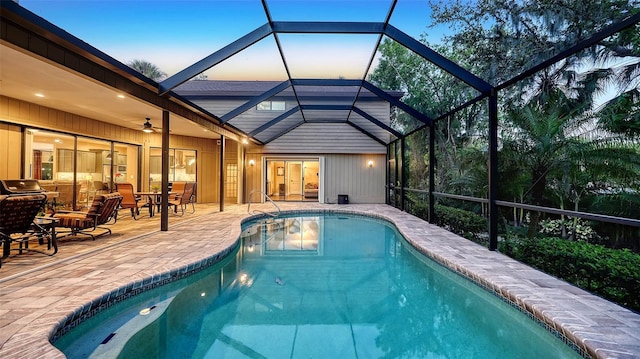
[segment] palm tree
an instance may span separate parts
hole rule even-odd
[[[523,169],[529,171],[531,182],[526,193],[533,205],[545,205],[548,200],[546,196],[550,187],[548,183],[551,178],[555,178],[557,183],[577,181],[564,188],[586,186],[577,179],[592,181],[606,181],[612,186],[618,182],[625,183],[625,179],[640,175],[640,158],[635,148],[627,142],[623,136],[609,133],[600,129],[590,112],[584,110],[590,106],[569,97],[560,89],[553,89],[542,96],[535,96],[526,104],[520,108],[513,107],[508,112],[508,119],[514,127],[503,133],[503,154],[519,158]],[[536,232],[539,220],[539,212],[532,212],[528,235],[533,236]],[[579,202],[579,197],[574,196],[573,203]]]
[[[149,78],[157,82],[158,82],[166,78],[167,74],[160,70],[158,66],[148,61],[135,59],[127,63],[128,66]]]

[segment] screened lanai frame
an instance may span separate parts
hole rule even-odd
[[[489,250],[496,250],[498,246],[498,216],[493,214],[498,213],[497,208],[500,206],[584,219],[617,224],[634,227],[640,227],[640,220],[628,218],[574,211],[499,200],[497,199],[498,174],[498,96],[501,91],[536,73],[557,63],[568,57],[595,45],[607,38],[625,29],[640,24],[640,13],[637,13],[596,33],[592,36],[526,70],[510,79],[492,87],[490,95],[483,94],[433,119],[431,124],[414,130],[408,133],[388,146],[388,156],[391,160],[387,177],[391,188],[387,202],[404,210],[408,191],[428,196],[428,220],[432,222],[435,216],[435,197],[479,203],[488,206],[489,232]],[[433,165],[436,161],[435,152],[435,126],[441,121],[467,108],[478,104],[487,101],[489,125],[488,132],[488,198],[482,198],[446,193],[436,192],[434,186],[435,181]],[[405,154],[406,150],[405,139],[417,132],[425,129],[429,128],[429,187],[427,191],[405,187],[404,181],[408,177]]]
[[[453,109],[447,109],[430,117],[392,96],[387,97],[387,91],[377,87],[366,79],[295,78],[289,73],[280,83],[279,90],[290,88],[295,91],[296,86],[343,87],[359,87],[361,93],[370,92],[416,119],[416,125],[406,132],[378,123],[364,113],[358,113],[357,96],[352,105],[329,106],[322,108],[306,107],[300,102],[294,113],[317,112],[347,113],[349,117],[343,121],[388,148],[398,148],[402,155],[405,151],[405,138],[418,131],[426,129],[433,132],[433,126],[447,117],[471,105],[485,102],[489,111],[489,194],[487,199],[471,199],[488,204],[490,217],[489,235],[490,239],[489,249],[496,249],[497,241],[496,219],[493,215],[498,205],[509,205],[498,201],[496,196],[497,136],[496,137],[498,115],[497,106],[500,91],[526,77],[623,29],[638,23],[639,14],[625,18],[594,34],[588,39],[565,49],[559,49],[557,53],[541,62],[523,70],[520,74],[499,84],[490,84],[474,75],[466,69],[442,56],[402,30],[402,26],[395,27],[390,20],[395,16],[394,9],[409,2],[401,0],[389,0],[390,5],[385,18],[377,22],[329,21],[273,21],[269,6],[277,1],[262,0],[261,4],[268,21],[251,32],[159,84],[159,94],[178,97],[171,90],[181,83],[190,79],[210,68],[216,67],[235,54],[251,47],[259,40],[269,36],[277,38],[286,34],[341,34],[348,35],[367,34],[379,37],[378,44],[386,37],[406,47],[416,54],[433,63],[444,72],[452,75],[480,93],[477,97],[471,99]],[[242,113],[242,107],[223,114],[212,114],[198,107],[197,109],[237,133],[244,134],[258,144],[270,142],[304,123],[306,119],[290,124],[266,136],[260,137],[268,129],[284,123],[285,119],[277,117],[257,128],[246,131],[234,125],[233,119]],[[390,185],[388,189],[400,193],[398,206],[403,208],[405,201],[405,192],[412,190],[405,186],[406,169],[401,160],[393,163],[398,170],[399,185]],[[437,192],[431,187],[428,192],[429,198],[429,219],[433,219],[433,198],[437,196],[456,196]],[[595,216],[602,220],[614,221],[638,227],[638,221],[604,216]],[[384,139],[371,129],[375,126],[390,135]],[[584,214],[562,211],[562,213],[571,214],[588,218],[589,214]],[[377,49],[369,56],[369,67],[376,56]],[[268,92],[252,100],[271,98]],[[168,111],[166,111],[167,122],[161,127],[168,128]],[[286,65],[286,61],[280,48],[280,55]],[[388,167],[387,177],[392,178]],[[389,161],[394,160],[393,156],[389,155]],[[429,156],[435,155],[431,149]],[[430,187],[434,182],[431,177]],[[294,116],[291,112],[287,117]],[[433,169],[429,175],[433,176]]]
[[[264,145],[288,133],[302,124],[311,122],[346,123],[365,135],[386,146],[388,161],[386,182],[389,186],[387,193],[387,202],[404,209],[407,191],[421,191],[406,187],[405,139],[418,131],[429,128],[429,170],[428,217],[431,222],[435,217],[435,197],[458,199],[481,203],[487,206],[489,221],[489,250],[496,250],[498,241],[498,220],[496,215],[498,206],[504,206],[634,226],[640,226],[639,220],[556,209],[497,200],[498,126],[498,98],[500,91],[531,75],[599,42],[624,29],[640,22],[640,14],[632,15],[594,34],[589,38],[574,45],[521,72],[512,78],[494,86],[470,72],[389,23],[398,1],[393,0],[384,22],[349,22],[273,21],[267,0],[261,0],[268,22],[243,37],[159,83],[160,95],[167,94],[183,83],[206,71],[265,38],[273,35],[288,78],[261,95],[220,116],[222,124],[227,123],[243,130],[240,126],[234,124],[232,120],[260,103],[286,91],[291,91],[298,105],[256,128],[246,130],[248,136],[259,145]],[[435,192],[434,165],[435,161],[434,140],[434,124],[469,107],[486,101],[488,111],[488,198],[478,198]],[[367,80],[366,76],[370,71],[380,45],[384,38],[400,44],[478,93],[475,97],[446,112],[430,116],[397,99]],[[282,49],[280,37],[287,34],[372,34],[378,36],[376,50],[370,56],[367,68],[361,79],[295,78]],[[418,125],[403,131],[381,121],[363,111],[356,105],[361,92],[373,94],[414,119]],[[298,89],[306,86],[313,86],[321,88],[342,87],[358,88],[352,102],[327,105],[309,105],[300,99]],[[265,131],[297,113],[300,118],[267,137],[260,137]],[[330,112],[332,120],[314,120],[314,113]],[[380,136],[364,124],[377,127],[389,136]],[[391,197],[398,195],[397,201]]]

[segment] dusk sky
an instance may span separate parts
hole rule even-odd
[[[136,59],[152,62],[170,76],[220,49],[266,23],[267,19],[260,0],[217,0],[181,1],[159,0],[19,0],[22,6],[123,63]],[[378,35],[319,35],[279,34],[278,36],[293,77],[336,78],[362,78],[377,41]],[[267,4],[274,21],[354,21],[383,22],[391,5],[391,0],[352,0],[330,1],[296,0],[269,0]],[[274,38],[270,36],[205,73],[209,79],[256,79],[285,80],[286,76]],[[390,23],[415,38],[428,31],[429,11],[427,0],[399,0]]]

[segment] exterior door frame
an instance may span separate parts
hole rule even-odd
[[[303,176],[304,169],[303,171],[304,162],[318,162],[318,197],[317,199],[318,203],[324,203],[324,167],[325,160],[324,156],[320,156],[312,155],[308,156],[298,155],[264,155],[261,159],[262,164],[261,183],[261,191],[269,196],[269,188],[267,188],[268,172],[268,163],[273,161],[288,162],[288,161],[301,163],[301,172]],[[304,194],[304,188],[302,188],[302,194]],[[288,189],[284,190],[288,193]],[[264,195],[262,199],[264,203]],[[302,184],[304,187],[304,180]],[[286,182],[285,187],[286,189]]]

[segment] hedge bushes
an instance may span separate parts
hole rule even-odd
[[[589,243],[585,241],[573,241],[553,237],[528,239],[512,236],[512,238],[503,240],[499,244],[500,251],[520,261],[602,297],[640,313],[640,254],[625,250],[607,248],[602,245]],[[488,223],[485,218],[467,210],[435,204],[436,217],[435,224],[466,238],[485,245]],[[409,207],[409,212],[424,219],[427,219],[427,208],[425,204],[418,202]]]
[[[488,244],[487,238],[488,226],[487,219],[470,211],[438,204],[434,206],[435,212],[435,219],[434,224],[475,242],[483,244]],[[423,219],[428,220],[428,207],[426,203],[422,202],[410,202],[406,209],[410,213]]]
[[[435,206],[436,218],[435,224],[472,241],[482,243],[487,241],[482,239],[485,238],[488,231],[488,224],[487,219],[470,211],[436,204]]]
[[[500,250],[505,254],[545,272],[635,311],[640,311],[640,255],[627,250],[611,249],[600,245],[579,241],[571,241],[558,238],[542,238],[540,239],[510,239],[500,243]]]

